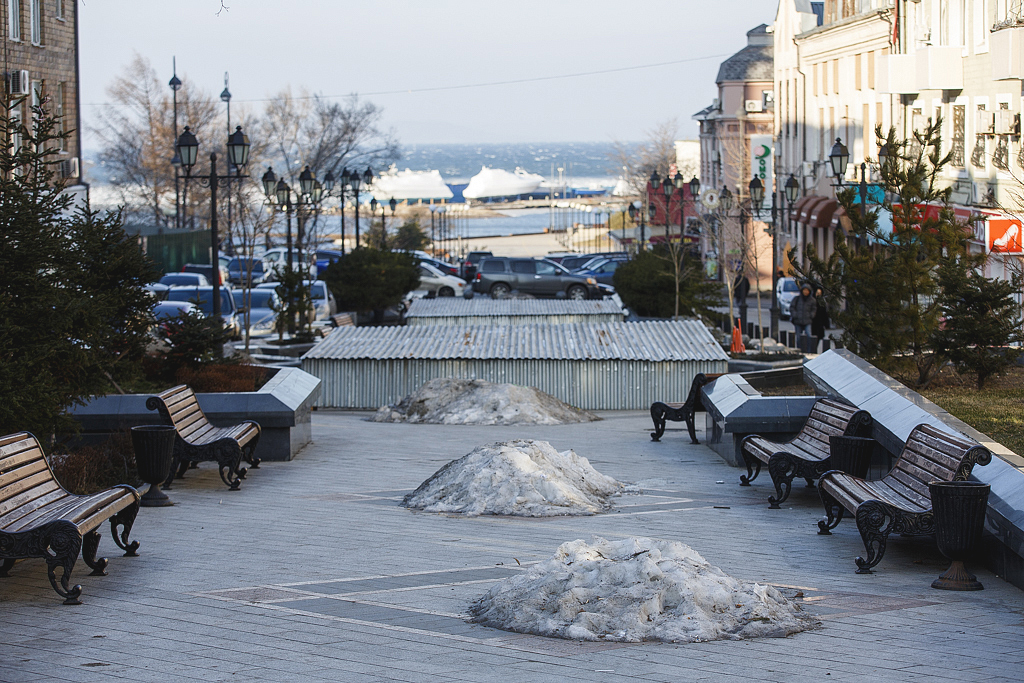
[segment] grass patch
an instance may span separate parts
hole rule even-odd
[[[949,368],[945,369],[930,388],[919,392],[927,398],[976,429],[988,435],[1017,454],[1024,454],[1024,367],[1014,366],[1003,375],[989,379],[984,390],[977,391],[973,376],[959,376]]]

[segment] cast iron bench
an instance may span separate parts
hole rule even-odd
[[[740,477],[741,486],[748,486],[759,474],[763,463],[767,464],[777,495],[769,497],[769,507],[775,509],[790,496],[793,480],[797,477],[805,478],[809,486],[826,471],[833,469],[830,465],[831,454],[829,436],[868,436],[873,420],[868,412],[830,398],[822,398],[815,403],[806,422],[799,433],[790,441],[783,443],[772,442],[758,435],[751,435],[744,438],[741,444],[741,453],[747,468],[747,474]]]
[[[31,434],[23,432],[0,437],[0,559],[0,577],[6,577],[17,559],[42,558],[46,561],[49,580],[53,588],[64,600],[64,604],[80,604],[81,585],[68,586],[79,552],[95,577],[106,575],[107,558],[96,558],[100,537],[97,528],[109,518],[114,542],[129,556],[135,556],[140,543],[127,541],[140,506],[140,495],[132,486],[120,485],[92,495],[72,495],[57,482],[37,439]],[[55,573],[57,566],[62,569],[59,586]]]
[[[655,442],[659,441],[665,430],[667,420],[676,421],[686,421],[692,444],[699,444],[695,431],[694,421],[696,412],[705,410],[701,401],[701,388],[726,373],[698,373],[692,382],[688,397],[684,403],[670,403],[656,402],[652,404],[650,410],[655,430],[651,435],[651,439]]]
[[[179,385],[147,399],[146,405],[149,410],[158,410],[164,420],[170,422],[177,430],[171,469],[163,487],[169,487],[175,477],[181,478],[192,463],[200,461],[214,461],[218,463],[220,477],[231,490],[237,490],[247,470],[239,465],[243,458],[254,468],[258,468],[260,460],[253,455],[261,433],[260,427],[255,421],[248,420],[234,426],[221,428],[213,426],[208,420],[200,407],[193,390],[184,385]]]
[[[827,518],[818,522],[819,534],[829,535],[842,519],[845,511],[853,513],[866,550],[867,559],[856,557],[857,573],[867,574],[884,556],[888,534],[925,535],[934,533],[934,521],[928,483],[932,481],[967,481],[975,465],[987,465],[991,460],[991,454],[987,449],[965,437],[953,435],[926,424],[920,424],[912,431],[893,469],[879,481],[867,481],[835,470],[824,473],[819,482],[819,490]]]

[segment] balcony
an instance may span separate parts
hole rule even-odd
[[[959,46],[927,46],[919,48],[916,53],[916,82],[918,90],[963,90],[963,49]]]
[[[1016,27],[994,31],[990,36],[990,49],[992,76],[993,80],[1007,80],[1024,78],[1024,28]]]

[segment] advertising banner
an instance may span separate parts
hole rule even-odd
[[[751,135],[750,140],[750,167],[753,175],[761,179],[764,185],[766,198],[770,198],[774,188],[773,165],[773,149],[774,141],[772,135]],[[743,179],[742,186],[745,188],[750,179]]]
[[[988,222],[988,245],[991,252],[1020,254],[1024,252],[1022,248],[1021,222],[1015,219],[1003,218],[990,218]]]

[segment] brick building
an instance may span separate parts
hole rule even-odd
[[[32,114],[32,107],[40,104],[61,119],[61,127],[71,135],[62,142],[60,174],[67,180],[68,190],[78,200],[87,201],[87,187],[81,177],[81,157],[78,43],[78,10],[76,0],[0,0],[0,25],[2,32],[2,69],[4,73],[4,94],[11,117],[25,122]]]

